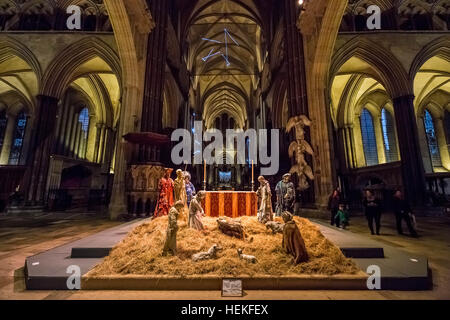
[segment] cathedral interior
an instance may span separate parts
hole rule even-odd
[[[450,0],[0,0],[0,299],[223,299],[224,280],[241,280],[240,299],[450,299]],[[214,138],[206,138],[211,132],[226,135],[231,131],[245,133],[239,142],[219,144],[213,151],[214,163],[203,157]],[[275,174],[265,174],[269,160],[280,160]],[[379,267],[383,274],[372,273],[383,288],[371,287],[372,267]],[[183,146],[183,161],[176,161],[173,152]],[[76,266],[79,274],[73,277],[67,269]],[[402,233],[402,223],[406,222],[410,233]],[[189,171],[191,185],[184,179]],[[400,190],[406,197],[394,196]]]
[[[309,187],[297,195],[299,207],[314,211],[323,210],[332,191],[339,185],[353,209],[360,209],[361,190],[370,185],[387,199],[397,189],[404,190],[414,206],[436,211],[449,205],[450,153],[450,4],[445,0],[318,0],[312,1],[278,0],[0,0],[0,210],[11,214],[27,212],[107,209],[112,219],[127,213],[143,213],[153,211],[157,182],[164,167],[175,167],[169,156],[173,142],[165,140],[178,127],[194,132],[194,121],[201,121],[205,129],[280,130],[280,174],[265,178],[274,185],[294,162],[287,149],[295,136],[285,130],[290,118],[303,115],[312,120],[304,135],[314,151],[305,157],[315,179],[309,179]],[[207,165],[207,190],[251,190],[252,165],[248,162],[244,165]],[[377,5],[381,11],[381,30],[370,30],[366,22],[370,5]],[[71,4],[81,8],[81,27],[69,31],[66,22],[73,14],[66,10]],[[203,188],[203,165],[188,165],[195,187]],[[136,133],[144,133],[161,143],[142,143],[142,135],[125,138]],[[223,157],[233,156],[234,150],[224,148]]]

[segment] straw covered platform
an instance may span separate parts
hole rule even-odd
[[[349,289],[363,288],[367,275],[360,270],[352,260],[346,258],[336,246],[322,235],[319,228],[306,219],[297,217],[294,218],[303,236],[310,259],[296,266],[292,265],[292,257],[282,251],[282,234],[274,234],[254,217],[243,217],[239,219],[244,227],[247,240],[236,239],[223,234],[219,230],[216,218],[204,217],[203,222],[208,231],[202,232],[187,228],[183,222],[179,223],[180,228],[177,235],[177,256],[161,256],[168,222],[167,216],[143,223],[135,228],[118,244],[104,260],[83,277],[83,289],[198,289],[220,289],[222,278],[244,278],[244,287],[263,289],[282,289],[286,287],[305,288],[327,288],[331,285],[335,289],[334,281],[345,281]],[[217,259],[197,262],[191,260],[192,254],[207,251],[214,243],[224,248],[217,253]],[[237,253],[239,247],[245,254],[254,255],[258,261],[254,264],[240,259]]]

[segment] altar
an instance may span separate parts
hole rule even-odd
[[[257,216],[257,196],[256,192],[232,191],[214,191],[208,192],[207,190],[205,199],[202,203],[206,216],[214,217],[225,216],[235,218],[242,216]]]

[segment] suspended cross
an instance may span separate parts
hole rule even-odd
[[[227,39],[231,39],[238,47],[240,45],[239,44],[231,35],[225,27],[224,32],[224,42],[223,42],[216,40],[206,38],[202,38],[202,40],[211,42],[219,44],[225,44],[225,54],[221,51],[214,52],[214,48],[210,50],[209,54],[201,59],[205,62],[211,58],[215,56],[220,55],[224,58],[227,67],[230,66],[228,51],[228,46],[229,40]]]

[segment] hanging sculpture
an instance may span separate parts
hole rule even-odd
[[[310,127],[312,123],[305,114],[300,116],[292,117],[288,122],[286,126],[286,132],[290,133],[292,129],[295,128],[295,141],[292,142],[289,147],[289,158],[295,157],[295,164],[291,167],[290,172],[292,174],[296,172],[299,178],[299,181],[297,189],[301,191],[307,190],[310,186],[308,180],[314,180],[314,177],[312,169],[307,162],[305,158],[306,153],[313,156],[314,152],[311,146],[305,139],[305,127]]]

